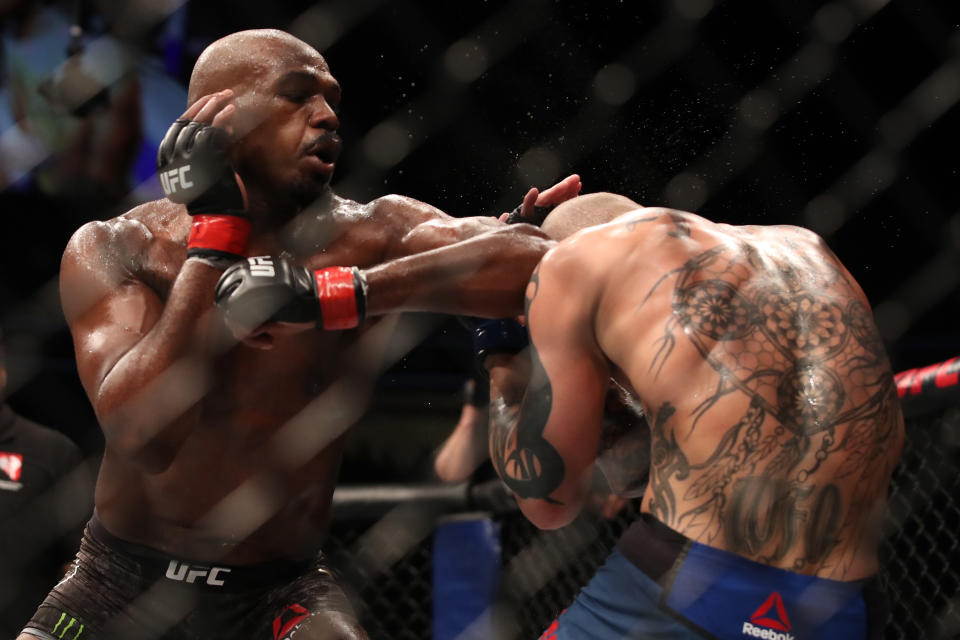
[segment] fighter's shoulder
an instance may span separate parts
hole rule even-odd
[[[787,242],[800,242],[818,245],[824,245],[825,241],[822,236],[810,229],[800,226],[785,224],[778,225],[746,226],[740,228],[748,234],[766,234],[775,236]]]
[[[375,218],[384,222],[406,226],[414,225],[444,216],[437,208],[411,197],[398,194],[387,194],[372,201],[367,205],[369,214]]]
[[[105,265],[123,263],[122,257],[141,255],[157,238],[172,239],[185,231],[186,225],[182,220],[183,207],[166,200],[157,200],[141,204],[114,218],[87,222],[74,232],[64,251],[63,262],[96,260]]]
[[[386,236],[392,236],[407,231],[426,221],[443,217],[443,214],[433,207],[413,198],[396,194],[384,195],[368,202],[362,203],[330,193],[330,201],[323,207],[331,213],[332,218],[340,227],[354,229],[369,226]]]
[[[600,276],[608,270],[610,261],[616,259],[618,241],[615,237],[617,230],[608,228],[611,222],[583,229],[562,240],[549,249],[540,261],[537,270],[541,277],[557,280],[564,283],[564,288],[579,287],[593,287],[593,276]]]

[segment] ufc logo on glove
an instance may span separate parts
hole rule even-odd
[[[187,164],[180,167],[168,170],[160,173],[160,179],[162,187],[166,195],[170,195],[182,189],[188,189],[194,186],[193,182],[187,179],[187,173],[191,170],[191,165]]]
[[[250,271],[251,275],[259,277],[267,277],[271,278],[275,276],[275,270],[271,258],[267,257],[252,257],[254,258],[247,258],[250,265]]]

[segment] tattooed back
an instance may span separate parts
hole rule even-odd
[[[854,580],[877,572],[876,550],[887,488],[902,447],[903,423],[890,367],[863,291],[817,235],[796,227],[737,227],[712,223],[693,214],[647,207],[585,232],[564,243],[570,255],[592,256],[583,277],[595,296],[593,322],[600,351],[628,378],[646,411],[651,428],[650,480],[642,508],[693,540],[791,571],[841,580]]]

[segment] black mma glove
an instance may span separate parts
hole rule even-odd
[[[486,356],[498,353],[515,354],[521,351],[529,345],[529,336],[526,328],[515,319],[508,318],[506,319],[498,319],[484,320],[477,322],[473,329],[473,336],[474,350],[478,360],[482,364]]]
[[[228,156],[230,137],[224,129],[195,121],[178,119],[171,125],[159,146],[157,158],[158,175],[165,194],[171,201],[185,205],[189,214],[194,217],[189,238],[187,255],[214,261],[233,261],[245,256],[250,230],[250,223],[246,216],[243,195]]]
[[[557,205],[552,204],[545,206],[533,205],[533,218],[528,218],[521,215],[523,204],[521,203],[510,212],[504,222],[508,224],[528,223],[540,227],[547,216]]]
[[[365,316],[366,296],[366,282],[358,267],[332,267],[314,270],[292,264],[281,258],[262,256],[238,262],[227,269],[220,278],[215,289],[215,302],[232,325],[252,329],[266,322],[312,323],[325,330],[349,329],[358,326]]]

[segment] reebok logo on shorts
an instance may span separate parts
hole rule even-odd
[[[16,453],[0,452],[0,489],[11,491],[18,491],[23,486],[19,481],[21,476],[23,464],[23,455]]]
[[[744,622],[741,631],[743,635],[766,640],[795,640],[794,636],[789,633],[791,626],[781,595],[774,590],[768,597],[755,611],[751,616],[749,622]]]
[[[556,640],[559,626],[559,620],[554,620],[551,624],[541,636],[538,640]]]

